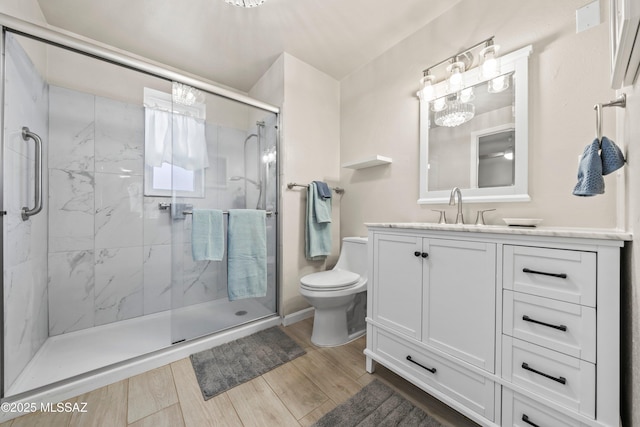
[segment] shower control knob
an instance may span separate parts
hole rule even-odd
[[[421,252],[417,251],[415,251],[414,254],[414,256],[419,257],[421,254]]]

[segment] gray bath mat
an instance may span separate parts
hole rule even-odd
[[[227,390],[261,375],[273,369],[306,353],[302,348],[277,327],[273,327],[243,338],[191,355],[190,358],[204,398],[207,400]]]
[[[378,380],[374,380],[354,396],[325,415],[313,426],[318,427],[332,427],[336,426],[345,427],[365,427],[400,426],[413,427],[417,426],[432,427],[442,427],[442,424],[408,401],[399,394]]]

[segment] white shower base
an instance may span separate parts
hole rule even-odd
[[[230,301],[223,299],[174,310],[173,314],[169,311],[149,315],[48,338],[5,395],[12,396],[55,383],[170,347],[173,340],[191,339],[238,326],[248,322],[275,315],[253,299]],[[188,342],[179,346],[183,348],[188,347]],[[243,311],[247,313],[239,315],[235,314]],[[176,334],[172,337],[172,326]],[[228,341],[236,338],[230,335]]]

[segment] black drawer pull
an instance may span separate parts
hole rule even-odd
[[[419,257],[421,254],[421,252],[417,251],[415,251],[414,254],[414,256]]]
[[[526,315],[523,315],[522,319],[525,321],[545,326],[563,331],[567,331],[567,326],[563,325],[555,325],[547,323],[533,319]]]
[[[551,380],[555,381],[564,385],[567,381],[566,378],[562,377],[555,377],[534,369],[530,367],[529,366],[526,362],[522,362],[522,368],[529,371],[533,372]]]
[[[525,414],[523,414],[522,417],[522,421],[532,426],[536,427],[540,427],[540,426],[536,424],[529,420],[529,417]]]
[[[421,253],[422,258],[426,258],[428,257],[428,253],[424,252]]]
[[[436,368],[429,368],[413,360],[409,354],[406,358],[409,361],[413,363],[434,374],[436,373]]]
[[[532,270],[528,268],[523,268],[522,272],[527,273],[536,274],[554,277],[565,279],[567,278],[567,274],[563,273],[553,273],[543,272]]]

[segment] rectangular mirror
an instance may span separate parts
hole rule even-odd
[[[501,75],[491,80],[481,80],[479,70],[475,68],[465,73],[466,86],[459,93],[445,93],[445,81],[435,85],[436,92],[445,94],[431,102],[420,99],[420,196],[418,204],[447,203],[452,187],[460,187],[465,201],[480,202],[528,201],[528,78],[528,56],[532,50],[529,46],[501,57]]]

